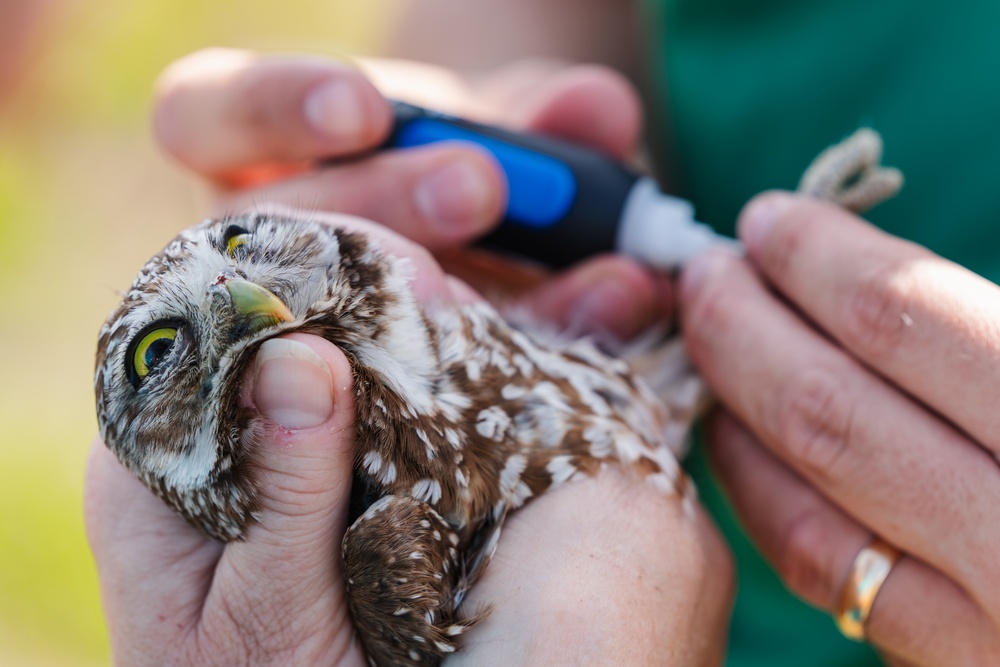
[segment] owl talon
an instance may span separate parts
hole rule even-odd
[[[457,550],[458,537],[450,526],[430,505],[410,497],[389,495],[378,500],[350,527],[344,539],[342,552],[348,599],[358,636],[368,655],[371,664],[381,667],[438,665],[449,654],[458,651],[460,635],[483,617],[459,620],[456,615],[457,598],[462,587],[462,569]]]

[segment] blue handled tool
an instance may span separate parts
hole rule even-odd
[[[461,119],[401,102],[394,102],[395,125],[383,148],[406,148],[446,141],[469,141],[490,152],[500,165],[507,180],[508,199],[505,217],[500,226],[481,241],[485,246],[522,255],[551,266],[562,267],[599,253],[619,251],[656,268],[671,269],[712,244],[738,245],[735,240],[717,235],[711,228],[694,220],[692,205],[685,200],[662,193],[654,180],[634,173],[611,158],[595,150],[552,137],[510,131]]]

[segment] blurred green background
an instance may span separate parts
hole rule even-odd
[[[295,0],[281,3],[239,0],[0,0],[0,73],[0,427],[0,666],[102,665],[110,662],[95,574],[83,531],[81,500],[86,453],[96,427],[92,394],[93,351],[99,326],[144,260],[203,213],[192,181],[155,151],[148,128],[151,87],[157,74],[174,59],[199,48],[216,45],[279,51],[367,54],[376,53],[394,7],[392,0]]]

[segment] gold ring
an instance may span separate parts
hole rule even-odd
[[[835,621],[839,629],[846,637],[855,641],[864,641],[866,637],[866,626],[869,614],[879,591],[899,557],[901,552],[876,536],[869,545],[862,549],[855,557],[850,574],[844,586],[839,603],[835,611]]]

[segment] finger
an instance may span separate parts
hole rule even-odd
[[[86,475],[85,508],[87,536],[98,572],[105,615],[109,627],[115,661],[121,664],[143,664],[149,660],[145,647],[174,645],[196,623],[216,563],[222,551],[222,545],[204,536],[153,494],[131,473],[121,465],[100,439],[96,439],[91,448]]]
[[[860,359],[947,417],[980,442],[1000,452],[1000,412],[994,407],[995,379],[992,370],[1000,359],[1000,290],[994,284],[911,243],[890,236],[835,206],[774,192],[754,201],[741,216],[740,229],[752,260],[775,286]]]
[[[243,51],[210,48],[180,59],[164,72],[158,83],[153,125],[160,144],[186,166],[206,176],[228,183],[241,180],[241,169],[276,163],[296,163],[320,158],[352,154],[376,146],[389,133],[392,115],[384,99],[359,71],[343,63],[317,57],[259,56]]]
[[[729,409],[796,471],[855,518],[898,545],[945,572],[985,600],[998,591],[993,581],[982,581],[994,567],[989,561],[1000,536],[987,519],[1000,499],[995,466],[990,457],[953,428],[874,375],[814,331],[766,291],[744,261],[725,254],[712,253],[691,263],[681,280],[683,327],[692,359]]]
[[[819,494],[761,446],[738,422],[723,413],[710,420],[708,435],[711,462],[751,535],[787,585],[808,601],[829,611],[835,608],[857,553],[870,541],[870,533]],[[985,664],[983,657],[996,648],[987,618],[962,590],[933,568],[912,557],[904,556],[894,567],[877,596],[868,618],[867,633],[870,642],[915,665]]]
[[[224,212],[247,209],[262,202],[277,202],[299,207],[352,214],[376,221],[432,250],[455,247],[487,231],[500,219],[506,199],[506,182],[495,161],[485,152],[464,144],[451,143],[383,153],[349,164],[328,167],[269,185],[256,190],[235,192],[221,200],[219,207]]]
[[[669,282],[661,276],[656,276],[633,261],[619,256],[605,256],[592,259],[548,281],[519,297],[515,303],[537,316],[556,323],[572,335],[595,335],[609,334],[618,341],[625,341],[648,329],[656,323],[666,321],[671,311]]]
[[[227,544],[203,611],[203,623],[220,631],[216,634],[257,638],[257,649],[272,657],[286,655],[311,664],[334,662],[331,657],[357,656],[347,615],[339,558],[340,542],[346,526],[353,467],[354,417],[350,365],[340,350],[319,337],[295,334],[265,342],[257,353],[250,402],[263,419],[255,460],[260,505],[257,522],[248,529],[246,541]]]
[[[620,159],[628,159],[636,148],[642,128],[642,105],[634,86],[622,75],[607,67],[595,65],[581,65],[560,70],[542,83],[520,103],[513,114],[517,122],[534,131],[559,136],[568,140],[592,146]]]

